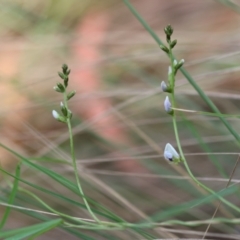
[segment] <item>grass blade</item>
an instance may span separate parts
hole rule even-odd
[[[7,240],[26,239],[24,238],[29,237],[35,234],[41,234],[54,228],[58,226],[63,222],[62,219],[57,219],[38,224],[33,225],[33,226],[16,229],[12,229],[7,231],[2,231],[0,234],[0,238]]]
[[[9,198],[8,204],[13,204],[18,188],[18,184],[20,175],[20,164],[18,164],[16,168],[15,177],[12,190],[10,195]],[[4,226],[7,220],[10,213],[11,207],[6,207],[6,209],[4,213],[3,217],[0,224],[0,228],[1,230]]]

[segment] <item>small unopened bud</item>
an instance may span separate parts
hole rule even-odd
[[[66,64],[63,64],[62,67],[63,73],[66,74],[67,73],[68,67]]]
[[[59,115],[57,111],[54,110],[53,109],[52,114],[55,119],[58,119],[59,117]]]
[[[170,114],[174,113],[173,112],[172,108],[170,107],[172,107],[171,104],[171,103],[168,96],[166,96],[164,103],[164,107],[166,112]]]
[[[185,62],[185,60],[183,59],[181,59],[178,64],[181,65],[180,68]]]
[[[66,75],[69,75],[71,71],[70,69],[66,71]]]
[[[172,29],[171,25],[169,25],[165,27],[164,30],[164,31],[166,35],[170,35],[171,36],[173,32],[173,27]]]
[[[176,39],[172,41],[170,45],[170,46],[172,50],[177,43],[177,40]]]
[[[164,150],[164,158],[169,161],[176,163],[180,162],[181,160],[180,156],[179,155],[172,145],[169,143],[167,143]]]
[[[64,73],[60,72],[58,72],[59,77],[64,80],[65,76]]]
[[[164,82],[166,81],[162,81],[161,84],[161,88],[163,92],[167,92],[171,93],[172,91],[171,87]]]
[[[167,86],[165,82],[163,80],[161,83],[161,88],[163,92],[166,92],[167,90]]]
[[[173,61],[174,66],[176,66],[178,63],[176,59]]]
[[[57,92],[63,93],[62,92],[57,86],[56,86],[54,86],[53,89]]]
[[[60,122],[66,123],[67,119],[66,121],[66,118],[60,115],[59,114],[57,111],[53,110],[52,113],[53,117]]]
[[[57,83],[57,87],[62,91],[60,92],[64,92],[65,90],[64,86],[60,83]]]
[[[164,52],[169,53],[169,49],[165,46],[164,45],[160,45],[160,47]]]
[[[172,29],[171,25],[168,25],[168,26],[164,28],[164,31],[166,35],[167,42],[169,43],[171,39],[171,36],[173,32],[173,27]]]
[[[177,64],[175,67],[176,67],[176,71],[177,70],[182,67],[185,61],[183,60],[185,59],[181,59]]]
[[[70,91],[72,92],[68,93],[67,98],[67,100],[70,100],[76,93],[76,91]]]

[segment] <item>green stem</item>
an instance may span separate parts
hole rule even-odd
[[[86,207],[89,213],[96,222],[100,223],[100,221],[95,215],[91,209],[90,205],[89,205],[82,188],[80,182],[79,176],[78,173],[78,169],[76,161],[74,146],[73,136],[71,122],[71,120],[68,116],[67,119],[67,123],[69,134],[70,144],[70,148],[72,160],[72,164],[74,169],[74,172],[78,188],[80,193],[83,197],[83,200]],[[64,96],[64,104],[67,109],[68,109],[67,98],[66,89],[63,94]]]

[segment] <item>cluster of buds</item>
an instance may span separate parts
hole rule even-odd
[[[179,60],[181,61],[177,61],[176,58],[173,62],[173,69],[172,66],[169,66],[168,71],[168,81],[167,83],[164,81],[161,82],[161,88],[163,92],[165,92],[172,93],[173,91],[173,87],[174,83],[172,81],[172,75],[176,75],[178,70],[182,67],[185,61],[184,60],[184,59]]]
[[[177,61],[176,58],[173,62],[172,66],[169,66],[168,73],[168,81],[167,83],[163,81],[162,80],[161,87],[162,91],[165,92],[172,93],[174,85],[173,78],[177,73],[178,70],[182,67],[184,63],[184,59],[182,59],[179,61]],[[170,56],[171,59],[172,57],[172,50],[175,46],[177,44],[177,40],[176,39],[172,41],[171,38],[171,37],[173,33],[173,29],[170,24],[164,28],[165,35],[166,33],[166,39],[169,46],[168,47],[164,45],[160,45],[160,48]]]
[[[184,63],[184,59],[178,61],[175,59],[173,60],[172,50],[177,43],[177,40],[171,40],[171,37],[173,33],[173,29],[170,24],[164,28],[164,31],[166,35],[166,39],[169,46],[169,47],[163,46],[165,45],[160,45],[160,48],[169,55],[170,58],[172,62],[171,66],[169,66],[168,71],[168,79],[167,83],[164,81],[161,82],[161,88],[163,92],[172,93],[174,92],[174,86],[175,82],[174,78],[177,73],[178,70],[182,67]],[[164,107],[167,113],[173,115],[174,112],[173,111],[171,108],[171,103],[168,97],[169,96],[167,96],[164,102]]]
[[[56,83],[58,84],[55,86],[54,85],[54,90],[61,93],[64,93],[68,85],[69,77],[69,75],[71,71],[66,64],[63,64],[62,68],[62,72],[58,72],[59,77],[63,80],[64,84],[60,83]]]
[[[63,83],[59,83],[59,81],[53,88],[56,92],[63,93],[64,95],[64,100],[66,101],[60,103],[60,107],[61,109],[62,115],[60,114],[55,110],[52,111],[52,114],[54,118],[60,122],[66,123],[68,119],[71,119],[72,117],[72,113],[69,109],[67,105],[67,101],[68,101],[74,96],[76,92],[74,91],[72,91],[68,93],[66,92],[68,85],[70,70],[66,64],[63,64],[62,68],[62,72],[58,72],[59,77],[63,80]]]
[[[168,44],[169,44],[169,48],[164,45],[160,45],[160,48],[165,52],[168,54],[170,53],[170,49],[173,49],[177,43],[177,40],[176,39],[172,41],[171,38],[172,33],[173,35],[173,31],[174,29],[170,26],[172,25],[169,25],[165,27],[164,30],[164,31],[166,35],[166,39]]]

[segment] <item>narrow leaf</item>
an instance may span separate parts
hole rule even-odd
[[[8,204],[10,205],[13,204],[18,188],[18,180],[20,176],[20,165],[18,164],[16,168],[15,176],[16,176],[14,180],[13,187],[10,195],[9,198]],[[0,224],[0,228],[1,230],[4,226],[7,220],[10,213],[11,207],[6,207],[5,211]]]
[[[13,229],[5,231],[0,232],[0,238],[3,239],[3,238],[6,240],[19,240],[24,239],[40,232],[43,233],[52,229],[61,224],[64,221],[61,219],[54,219],[56,220],[51,220],[47,222],[37,224],[27,227],[17,229]]]

